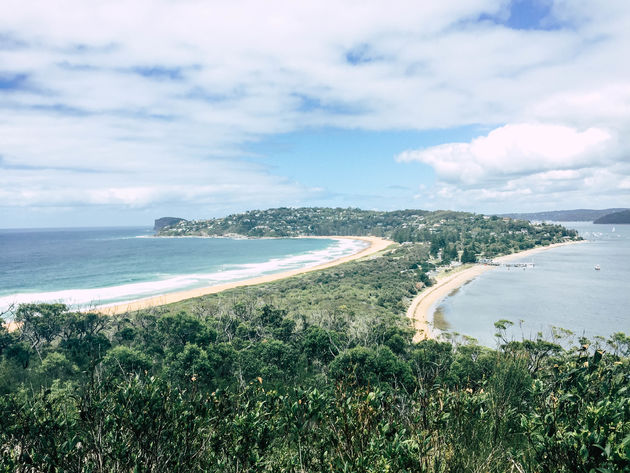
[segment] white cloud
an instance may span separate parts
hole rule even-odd
[[[439,178],[449,182],[468,184],[475,184],[492,178],[555,170],[568,170],[594,164],[604,160],[606,147],[612,140],[610,133],[605,130],[595,128],[579,131],[566,126],[543,124],[511,124],[493,130],[486,136],[479,137],[468,143],[449,143],[421,150],[403,152],[396,159],[401,162],[418,161],[432,166]]]
[[[574,207],[605,207],[623,204],[628,196],[628,179],[630,168],[626,154],[616,155],[622,150],[630,150],[627,141],[619,140],[614,131],[595,128],[580,130],[565,126],[536,123],[507,125],[493,130],[485,136],[478,137],[467,143],[451,143],[425,149],[402,152],[396,159],[400,162],[420,162],[430,165],[435,171],[437,179],[435,188],[418,192],[415,197],[419,201],[433,201],[437,206],[491,212],[505,211],[507,201],[511,207],[526,210],[540,210],[559,206]],[[439,199],[432,198],[431,194],[438,195]]]
[[[505,181],[540,175],[543,182],[580,181],[556,173],[589,169],[625,179],[625,168],[614,167],[630,155],[625,138],[630,131],[630,64],[619,55],[630,48],[630,4],[613,0],[600,2],[554,0],[551,14],[561,27],[547,30],[514,30],[491,21],[477,21],[482,15],[506,17],[508,0],[368,2],[202,1],[139,0],[37,2],[29,0],[5,0],[0,18],[0,80],[21,82],[20,86],[0,87],[0,205],[77,205],[77,201],[139,206],[168,201],[217,200],[219,195],[226,208],[303,201],[324,193],[291,181],[264,166],[243,161],[244,144],[274,134],[321,126],[374,130],[447,128],[474,125],[495,128],[492,132],[469,143],[453,143],[401,156],[401,160],[417,159],[434,167],[444,192],[455,197],[460,191],[447,187],[458,183],[464,193],[483,186],[484,191],[468,197],[482,199],[520,190],[504,189]]]

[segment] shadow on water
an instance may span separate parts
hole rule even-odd
[[[433,326],[437,329],[441,331],[446,331],[452,328],[451,324],[447,321],[444,307],[440,304],[435,310],[433,314]],[[460,287],[457,287],[448,294],[447,298],[453,297],[460,291]],[[469,284],[470,281],[468,281],[463,284],[465,285]]]
[[[433,317],[433,324],[436,329],[443,331],[450,330],[451,326],[446,319],[443,311],[441,306],[434,311]]]

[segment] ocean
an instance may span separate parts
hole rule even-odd
[[[435,322],[451,332],[473,337],[486,346],[496,346],[494,323],[501,319],[509,320],[515,324],[508,333],[511,338],[534,337],[540,332],[549,338],[553,327],[567,329],[575,334],[574,339],[583,336],[590,338],[597,336],[607,337],[616,332],[630,333],[630,225],[599,225],[581,222],[570,223],[561,222],[565,226],[576,230],[588,242],[554,248],[517,261],[535,263],[534,269],[496,269],[483,274],[461,287],[443,301],[436,310]],[[601,270],[594,269],[597,264]]]
[[[19,303],[38,302],[64,302],[76,309],[130,301],[161,294],[249,279],[254,277],[318,265],[359,251],[368,244],[359,240],[310,239],[244,239],[185,237],[181,238],[155,238],[151,228],[120,228],[36,229],[0,229],[0,313]]]

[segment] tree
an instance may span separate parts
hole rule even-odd
[[[151,369],[152,364],[150,358],[143,353],[136,349],[120,345],[109,351],[103,360],[103,366],[111,373],[119,373],[125,376],[131,373],[142,373]]]
[[[207,326],[200,320],[196,317],[180,310],[177,314],[164,316],[158,320],[158,326],[165,342],[167,348],[178,351],[183,349],[185,345],[189,343],[205,346],[216,340],[217,334],[214,330]]]
[[[335,358],[330,366],[330,374],[334,379],[341,380],[346,379],[360,386],[390,386],[395,387],[401,385],[411,389],[414,383],[412,373],[408,364],[393,353],[389,347],[383,346],[376,349],[361,347],[356,347],[345,351]]]
[[[205,350],[194,344],[187,343],[181,352],[171,356],[167,370],[172,378],[183,385],[194,383],[209,386],[213,385],[214,379],[214,371],[213,360],[209,359],[208,354]]]
[[[302,350],[310,364],[314,360],[318,360],[327,365],[338,354],[341,343],[341,336],[338,332],[328,331],[316,326],[310,326],[303,334],[301,338]]]
[[[442,251],[442,260],[445,264],[458,259],[458,255],[457,250],[454,244],[448,244]]]
[[[21,304],[16,312],[15,321],[21,324],[21,336],[29,342],[31,346],[38,354],[41,360],[42,357],[40,348],[44,345],[51,343],[61,332],[67,311],[67,306],[64,304]]]
[[[464,247],[463,251],[461,255],[460,260],[463,264],[470,263],[475,263],[477,260],[474,250],[473,250],[469,247]]]

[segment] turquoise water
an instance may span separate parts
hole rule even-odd
[[[317,265],[358,251],[367,245],[363,241],[322,239],[237,239],[215,238],[154,238],[150,228],[85,228],[70,229],[0,230],[0,312],[17,303],[59,301],[80,308],[128,301],[156,295],[252,278],[257,276]]]
[[[450,331],[474,337],[481,343],[494,347],[494,322],[500,319],[508,319],[516,325],[509,334],[516,338],[534,336],[539,332],[549,336],[552,326],[568,329],[580,336],[592,337],[597,335],[606,337],[616,332],[630,333],[630,225],[597,225],[582,222],[570,223],[563,222],[565,227],[576,229],[587,242],[550,249],[517,261],[536,263],[534,269],[518,270],[496,269],[485,273],[468,283],[442,302],[439,308],[450,327]],[[600,265],[601,271],[594,270],[595,265]]]

